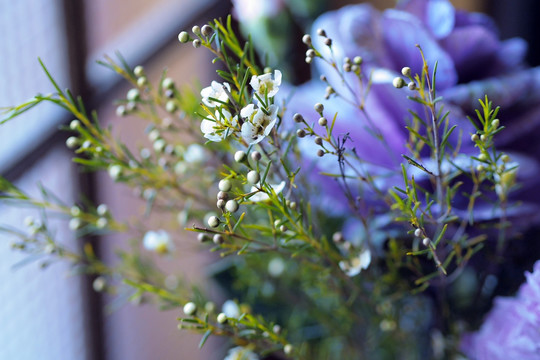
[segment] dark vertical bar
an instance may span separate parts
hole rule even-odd
[[[85,99],[90,99],[92,95],[88,85],[85,69],[87,55],[85,10],[83,0],[61,0],[64,11],[66,44],[69,63],[70,87],[73,93]],[[82,278],[83,294],[81,301],[85,304],[86,314],[82,314],[87,325],[86,332],[86,355],[89,359],[104,360],[105,356],[104,337],[103,300],[100,294],[94,291],[92,286],[95,276],[88,275]],[[78,181],[79,191],[91,200],[95,200],[95,182],[93,173],[87,172],[80,172],[78,178],[73,181]],[[99,256],[98,237],[87,237],[81,241],[81,250],[84,244],[90,243],[95,251]]]

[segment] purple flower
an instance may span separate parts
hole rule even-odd
[[[526,139],[535,139],[540,128],[540,68],[527,68],[523,61],[527,46],[522,39],[499,40],[496,27],[490,18],[482,14],[457,11],[448,0],[411,0],[400,2],[396,8],[380,12],[368,4],[352,5],[324,14],[314,22],[313,29],[323,28],[332,41],[332,51],[340,67],[343,58],[363,57],[362,69],[364,76],[372,76],[373,84],[364,104],[365,112],[341,99],[332,98],[324,103],[325,113],[331,119],[336,112],[338,117],[334,130],[336,136],[347,134],[350,138],[346,144],[347,149],[354,148],[362,160],[360,168],[378,176],[382,190],[402,183],[397,173],[403,155],[408,153],[406,146],[409,134],[405,127],[410,116],[408,109],[423,113],[418,104],[406,99],[408,89],[394,89],[391,83],[393,78],[400,75],[401,69],[406,66],[411,68],[413,74],[422,72],[422,59],[416,44],[421,46],[431,70],[437,62],[437,91],[444,99],[444,109],[450,111],[450,122],[457,125],[463,134],[461,150],[466,153],[478,155],[469,138],[475,130],[465,116],[475,117],[474,110],[486,94],[495,105],[501,106],[500,121],[507,128],[496,137],[496,145],[511,154],[519,152],[535,157],[540,153],[540,142],[527,144]],[[309,122],[316,122],[319,116],[312,109],[314,103],[324,97],[326,85],[317,79],[296,88],[288,108],[290,117],[296,112],[302,113]],[[352,74],[344,74],[352,88],[347,88],[337,73],[327,64],[316,59],[314,63],[319,73],[324,74],[333,87],[354,102],[359,102],[364,93]],[[336,158],[329,157],[321,161],[315,157],[317,147],[308,140],[303,146],[304,154],[312,156],[315,168],[321,172],[339,173]],[[517,179],[523,184],[520,198],[537,204],[540,200],[536,194],[531,197],[531,189],[538,185],[539,178],[533,173],[519,170]],[[331,196],[339,196],[341,189],[331,180],[322,180]],[[330,56],[328,48],[314,31],[312,38],[318,49]],[[533,168],[538,168],[537,161],[516,153],[515,158],[523,159]],[[456,145],[459,135],[457,130],[450,142]]]
[[[531,360],[540,358],[540,261],[536,261],[532,273],[525,273],[526,281],[519,290],[516,298],[495,298],[493,308],[486,318],[484,323],[478,332],[464,336],[461,343],[461,350],[469,357],[474,360],[487,360],[510,359]]]

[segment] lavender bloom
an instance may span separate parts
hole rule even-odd
[[[532,273],[525,273],[526,281],[519,290],[516,298],[496,298],[492,309],[481,328],[478,332],[464,336],[461,343],[461,350],[469,357],[474,360],[484,360],[512,359],[531,360],[540,358],[540,261],[536,261]]]
[[[405,127],[409,109],[417,111],[418,105],[406,99],[406,89],[394,89],[392,80],[405,65],[411,68],[413,74],[421,72],[422,60],[416,44],[421,46],[431,69],[437,64],[437,91],[444,99],[444,108],[450,111],[450,122],[463,131],[462,152],[478,154],[468,137],[475,131],[465,116],[475,117],[474,109],[478,107],[478,99],[487,94],[494,104],[502,107],[499,117],[506,129],[496,136],[497,147],[509,152],[524,152],[535,157],[540,151],[539,141],[528,144],[527,140],[535,138],[540,125],[540,68],[527,68],[523,61],[527,46],[522,39],[499,40],[493,21],[486,15],[455,10],[448,0],[409,0],[400,2],[396,8],[380,12],[368,4],[351,5],[323,15],[314,22],[313,29],[323,28],[332,40],[332,51],[338,63],[345,57],[353,58],[359,55],[363,58],[362,71],[366,77],[372,76],[373,85],[364,105],[365,112],[347,102],[334,98],[324,103],[326,113],[330,118],[337,112],[338,118],[334,131],[335,136],[347,134],[351,137],[346,145],[349,150],[354,147],[362,162],[359,166],[368,173],[377,175],[382,191],[401,182],[396,174],[402,161],[401,154],[407,154],[406,144],[409,134]],[[290,119],[295,112],[302,113],[308,122],[316,122],[319,116],[311,110],[315,99],[324,97],[326,85],[315,79],[297,88],[288,107]],[[329,64],[315,60],[314,64],[319,72],[325,75],[335,89],[353,101],[359,102],[363,94],[352,74],[344,74],[352,86],[352,94]],[[312,156],[316,171],[339,173],[336,159],[329,157],[323,161],[315,156],[317,147],[308,140],[304,142],[303,151],[308,156]],[[526,179],[520,169],[517,179],[524,184],[520,191],[524,200],[537,204],[539,199],[531,197],[530,189],[538,185],[538,178],[531,171]],[[333,198],[342,191],[333,180],[322,180]],[[311,37],[317,48],[330,54],[323,38],[314,33]],[[516,154],[516,158],[521,158],[534,168],[538,165],[535,160]],[[459,135],[455,131],[450,143],[457,144]]]

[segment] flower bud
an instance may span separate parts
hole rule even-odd
[[[321,126],[326,126],[327,124],[327,119],[323,117],[321,117],[320,119],[319,117],[318,124]]]
[[[189,302],[185,304],[183,308],[183,312],[188,316],[191,316],[195,314],[197,310],[197,308],[196,304],[192,302]]]
[[[71,130],[75,130],[80,127],[81,124],[80,121],[75,119],[71,121],[69,126]]]
[[[177,106],[175,101],[171,100],[167,101],[165,108],[167,112],[172,113],[173,113],[177,110]]]
[[[219,313],[221,314],[218,314],[217,318],[217,322],[221,324],[225,324],[227,321],[228,320],[226,315],[223,313]]]
[[[220,222],[219,218],[216,216],[211,216],[208,220],[208,225],[213,228],[215,228],[219,226]]]
[[[236,212],[238,210],[239,206],[236,200],[230,200],[226,202],[225,208],[226,210],[232,213]]]
[[[248,173],[246,177],[248,182],[252,184],[257,184],[260,180],[260,176],[258,172],[254,170],[253,170],[249,172]]]
[[[344,241],[344,237],[342,233],[341,232],[337,232],[333,234],[332,239],[335,243],[343,243]]]
[[[323,157],[325,154],[324,150],[320,149],[317,151],[317,156],[319,157]]]
[[[405,86],[405,81],[400,77],[395,77],[393,80],[393,86],[397,88],[401,88]]]
[[[232,184],[230,180],[228,179],[223,179],[219,182],[218,187],[220,191],[229,192],[232,188]]]
[[[298,129],[296,133],[299,138],[303,138],[307,135],[306,134],[305,130],[301,129]]]
[[[353,62],[357,65],[361,65],[363,61],[363,58],[360,56],[355,56],[353,60]]]
[[[234,160],[239,163],[245,161],[246,157],[246,153],[245,152],[240,150],[241,151],[236,151],[234,155]]]
[[[314,141],[315,143],[315,144],[319,145],[319,146],[323,144],[323,140],[322,138],[317,136]]]
[[[220,208],[218,209],[223,210],[225,206],[225,200],[221,199],[217,200],[216,204],[217,208]]]
[[[138,89],[132,88],[134,89],[131,89],[127,92],[126,97],[129,101],[136,101],[140,99],[140,93]]]
[[[212,35],[213,31],[212,27],[211,27],[208,25],[204,25],[201,30],[203,36],[208,37]]]
[[[217,245],[223,244],[224,240],[223,236],[220,234],[215,234],[213,237],[213,243]]]
[[[201,45],[201,41],[198,39],[194,39],[192,43],[194,48],[199,48]]]
[[[323,104],[319,103],[316,103],[314,106],[315,111],[319,113],[322,113],[324,109],[324,108]]]
[[[317,28],[317,35],[321,36],[326,37],[326,33],[324,29],[319,28],[318,30]]]
[[[220,200],[227,200],[229,196],[227,192],[221,191],[219,191],[217,195],[217,199]]]
[[[286,355],[291,355],[293,353],[294,349],[294,347],[290,344],[288,344],[284,346],[284,350],[283,350]]]
[[[430,239],[426,237],[426,238],[423,239],[422,242],[424,246],[429,247],[431,243],[431,240]]]
[[[419,228],[417,228],[414,233],[415,236],[417,237],[421,237],[422,235],[422,230]]]
[[[332,45],[332,39],[328,38],[327,37],[324,41],[324,44],[329,47],[333,46]]]
[[[199,35],[201,34],[201,30],[199,26],[196,25],[192,27],[192,31],[195,35]]]
[[[411,90],[415,90],[416,88],[416,83],[412,81],[407,84],[407,85],[410,91]]]
[[[79,139],[76,137],[69,137],[66,141],[66,146],[71,149],[72,149],[78,146],[79,142]]]
[[[312,49],[308,49],[306,52],[306,57],[314,58],[316,55],[315,51]]]
[[[480,139],[479,138],[477,134],[472,134],[471,136],[471,140],[472,142],[476,142]]]
[[[311,36],[309,34],[305,34],[304,36],[303,34],[302,41],[303,43],[309,46],[311,46],[312,42]]]
[[[143,66],[139,65],[135,67],[133,71],[135,76],[138,77],[140,77],[144,75],[144,70]]]
[[[304,119],[302,115],[298,113],[295,113],[293,117],[293,120],[298,123],[300,123],[304,121]]]
[[[403,67],[401,71],[401,72],[403,76],[410,77],[411,75],[411,68],[409,67]]]
[[[189,34],[185,31],[183,31],[179,33],[178,38],[179,42],[183,43],[187,43],[190,39]]]
[[[204,233],[199,233],[197,236],[197,240],[201,243],[205,242],[209,240],[209,237]]]
[[[253,151],[251,154],[251,156],[252,160],[257,162],[261,160],[262,156],[259,151]]]

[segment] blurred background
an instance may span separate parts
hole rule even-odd
[[[231,12],[232,3],[221,0],[17,0],[0,0],[0,107],[22,103],[38,92],[46,93],[54,90],[37,62],[39,56],[60,85],[82,96],[88,108],[97,110],[103,123],[113,124],[119,137],[132,146],[146,145],[145,124],[135,119],[115,117],[114,99],[125,97],[128,87],[120,78],[95,62],[119,50],[131,66],[143,65],[151,81],[159,79],[163,68],[168,68],[169,74],[178,84],[194,82],[209,83],[215,74],[206,51],[178,45],[177,33]],[[113,312],[108,311],[113,300],[91,291],[92,279],[73,275],[68,264],[58,263],[43,271],[39,261],[18,265],[26,257],[11,250],[9,238],[2,236],[0,240],[0,359],[222,359],[226,347],[219,340],[208,343],[202,351],[197,348],[200,337],[176,330],[179,310],[163,312],[146,305],[122,307]],[[97,204],[105,202],[118,219],[133,219],[144,205],[128,189],[113,185],[108,176],[81,172],[71,161],[70,154],[64,143],[69,134],[57,130],[72,118],[54,107],[40,106],[38,110],[0,127],[0,173],[33,195],[39,193],[36,184],[40,183],[69,203],[77,202],[83,194]],[[494,17],[501,31],[502,39],[520,35],[530,43],[529,64],[540,64],[539,44],[534,23],[540,10],[537,0],[454,0],[456,7],[487,13]],[[179,259],[162,259],[164,268],[183,273],[190,280],[202,279],[208,258],[196,252],[196,245],[179,245]],[[312,18],[324,11],[355,1],[289,0],[292,8],[301,8],[303,2],[311,5],[293,25],[299,39]],[[102,256],[113,261],[115,250],[127,240],[120,236],[108,236],[100,239],[88,239],[96,244]],[[0,223],[21,226],[27,213],[0,205]],[[80,246],[63,222],[58,222],[57,235],[63,242]],[[395,1],[371,1],[378,8],[392,7]],[[243,0],[243,6],[257,5],[259,0]],[[297,75],[296,81],[304,80],[309,73]]]

